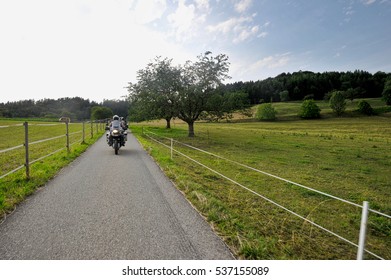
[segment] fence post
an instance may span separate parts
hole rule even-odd
[[[92,120],[90,121],[91,127],[91,138],[93,138],[93,124]]]
[[[82,127],[82,144],[86,143],[85,142],[85,123],[83,120]]]
[[[171,137],[171,161],[173,158],[173,140]]]
[[[29,156],[28,139],[28,122],[24,122],[25,132],[25,144],[24,142],[25,150],[25,161],[26,175],[27,179],[30,179],[29,164]]]
[[[69,122],[67,121],[65,122],[66,128],[66,145],[68,154],[70,152],[69,139],[69,126],[68,128]]]
[[[368,213],[369,205],[367,201],[364,201],[363,204],[361,220],[360,231],[358,249],[357,256],[357,260],[363,260],[365,247],[366,231],[367,227]]]

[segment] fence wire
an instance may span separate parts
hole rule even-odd
[[[358,204],[348,201],[344,199],[333,196],[291,181],[259,170],[237,162],[225,158],[203,150],[181,142],[174,140],[170,138],[164,137],[152,132],[144,130],[144,134],[150,139],[155,142],[167,148],[197,164],[220,176],[221,177],[263,199],[274,205],[299,218],[328,233],[353,246],[359,249],[359,245],[328,229],[312,221],[266,197],[260,194],[241,184],[219,172],[207,166],[185,154],[162,142],[152,137],[147,134],[148,133],[152,134],[164,139],[169,140],[187,147],[216,157],[252,170],[295,185],[311,190],[331,198],[362,208],[362,206]],[[381,260],[385,260],[382,257],[366,249],[365,248],[365,252]],[[380,212],[374,210],[370,210],[373,212],[386,217],[391,218],[390,216]]]
[[[330,198],[349,204],[362,209],[363,206],[345,199],[329,194],[309,187],[292,181],[272,174],[252,167],[232,160],[215,154],[198,148],[185,143],[183,143],[173,139],[173,142],[177,143],[184,146],[201,152],[215,157],[251,170],[268,176],[274,178],[291,184],[317,193]],[[369,209],[369,211],[385,217],[391,219],[391,216],[381,212],[373,209]],[[165,137],[149,131],[146,132],[171,141],[171,138]]]

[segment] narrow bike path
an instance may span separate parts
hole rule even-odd
[[[107,145],[103,137],[44,187],[18,206],[15,212],[7,217],[4,223],[0,225],[0,259],[74,259],[78,260],[93,259],[233,259],[232,255],[224,243],[215,234],[210,227],[166,177],[156,164],[142,148],[133,135],[129,133],[127,145],[121,148],[118,155],[114,155],[114,150]]]

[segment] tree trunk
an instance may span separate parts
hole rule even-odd
[[[167,118],[165,119],[166,121],[166,129],[170,129],[171,127],[171,126],[170,122],[171,118]]]
[[[194,131],[194,121],[190,121],[192,122],[187,122],[188,124],[188,137],[193,137],[195,136]]]

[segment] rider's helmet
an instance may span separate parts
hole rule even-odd
[[[113,120],[119,120],[119,116],[118,115],[114,115],[113,118]]]

